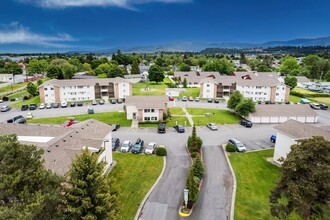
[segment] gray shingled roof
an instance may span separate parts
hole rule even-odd
[[[311,82],[307,77],[303,76],[296,76],[297,79],[297,83],[302,83]]]
[[[295,120],[289,120],[287,121],[274,127],[276,129],[282,132],[292,136],[295,138],[299,139],[310,138],[314,136],[323,136],[325,139],[330,140],[330,132],[326,130],[322,129],[322,127],[314,127],[314,126],[299,122]]]
[[[76,79],[62,80],[54,79],[44,82],[40,87],[47,85],[57,86],[61,87],[62,86],[93,86],[97,83],[99,83],[101,85],[109,85],[109,83],[113,83],[115,84],[121,82],[129,82],[124,79],[120,77],[115,77],[117,78],[105,78],[87,79]]]
[[[137,106],[138,109],[154,108],[155,109],[165,109],[166,107],[166,103],[169,101],[167,96],[127,96],[125,100],[126,105],[129,106],[133,106],[131,105]]]
[[[312,116],[317,116],[317,114],[309,105],[297,104],[292,105],[284,104],[272,104],[270,105],[256,105],[256,110],[255,112],[250,114],[250,116],[254,117],[267,116],[301,116],[301,117],[305,116],[314,117]]]

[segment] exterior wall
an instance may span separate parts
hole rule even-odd
[[[45,96],[44,91],[44,87],[42,86],[43,87],[39,87],[40,102],[41,103],[45,103]]]
[[[204,92],[203,94],[204,88],[204,83],[202,83],[201,86],[200,91],[199,98],[203,98],[204,96]]]
[[[270,97],[271,93],[271,89],[270,87],[262,86],[251,86],[237,85],[236,88],[236,90],[240,91],[245,98],[252,98],[253,101],[268,101],[272,98]]]
[[[180,92],[181,91],[170,90],[168,91],[166,91],[166,95],[169,96],[176,96],[174,97],[179,96]]]
[[[277,85],[276,88],[275,98],[275,102],[285,102],[286,93],[287,89],[287,86],[283,84],[281,85]]]
[[[253,123],[283,123],[288,120],[291,119],[304,123],[317,123],[318,119],[317,116],[312,116],[308,117],[304,116],[266,116],[249,116],[248,119]]]
[[[153,108],[154,112],[144,112],[148,109],[142,109],[142,113],[143,111],[141,121],[156,121],[160,120],[160,110],[158,109],[154,109]],[[147,110],[152,110],[152,108],[151,108]],[[148,117],[149,119],[149,120],[145,118]],[[152,119],[152,118],[156,118],[157,119]]]
[[[291,149],[290,150],[291,145],[296,144],[295,138],[279,131],[277,131],[276,136],[276,142],[274,152],[273,160],[279,164],[278,159],[282,157],[285,158],[290,151]]]
[[[270,99],[269,99],[271,102],[275,102],[276,96],[276,86],[272,87],[271,88]]]
[[[117,95],[116,93],[115,96],[117,98],[125,98],[127,96],[131,95],[131,92],[130,83],[122,82],[123,83],[118,83],[117,86],[118,86],[118,90],[116,89],[115,88],[116,92],[118,91]]]
[[[285,99],[284,97],[284,102],[289,102],[290,94],[290,87],[287,86],[286,88]]]
[[[202,88],[203,88],[202,96],[203,94],[202,98],[215,98],[214,93],[215,95],[216,89],[215,84],[213,83],[204,83]]]
[[[44,86],[39,88],[43,90],[43,93],[39,93],[44,95],[44,98],[41,97],[41,94],[39,99],[44,100],[45,103],[54,103],[55,101],[55,90],[54,86]]]
[[[64,86],[59,89],[60,96],[60,100],[57,102],[64,101],[78,101],[91,100],[95,99],[95,95],[94,86]]]
[[[61,102],[61,99],[60,88],[56,86],[54,87],[55,101],[56,102]]]
[[[136,106],[127,106],[126,104],[126,112],[127,120],[133,120],[133,113],[134,113],[138,114],[138,110],[137,110]]]

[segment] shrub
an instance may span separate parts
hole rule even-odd
[[[198,177],[200,181],[203,178],[204,174],[204,166],[199,154],[197,154],[192,166],[194,176]]]
[[[11,98],[10,101],[16,101],[16,99],[15,98]]]
[[[194,203],[197,201],[199,188],[199,184],[194,175],[193,172],[192,168],[190,168],[188,175],[187,183],[186,184],[186,188],[189,189],[188,196],[188,200]]]
[[[198,155],[200,154],[197,152],[194,152],[190,153],[191,158],[194,158],[192,159],[196,158],[197,154]]]
[[[156,155],[159,156],[166,156],[167,155],[167,151],[166,148],[160,147],[159,146],[156,150]]]
[[[23,100],[27,100],[31,97],[28,96],[23,96]]]
[[[236,147],[232,144],[227,144],[226,147],[226,151],[229,152],[236,152]]]
[[[193,137],[194,136],[189,136],[188,141],[188,149],[190,153],[197,152],[199,153],[202,146],[202,142],[203,143],[201,138],[199,137],[195,137],[196,143],[197,144],[194,144]]]
[[[3,97],[2,98],[3,101],[8,101],[10,99],[6,96],[5,96]]]

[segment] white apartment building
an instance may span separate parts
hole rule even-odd
[[[40,86],[39,87],[40,101],[44,103],[52,103],[66,101],[81,101],[97,99],[122,98],[124,98],[132,94],[132,84],[122,78],[118,77],[116,78],[92,79],[82,79],[60,80],[54,79],[47,81]]]

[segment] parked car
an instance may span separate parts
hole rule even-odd
[[[67,102],[66,101],[62,101],[61,106],[62,108],[66,108],[67,106]]]
[[[112,124],[112,131],[116,131],[120,128],[120,124]]]
[[[246,127],[252,127],[252,125],[253,125],[251,121],[244,119],[243,118],[240,122],[240,124]]]
[[[191,96],[189,96],[188,99],[190,101],[194,101],[193,97]]]
[[[214,101],[214,103],[219,103],[220,101],[217,97]]]
[[[29,106],[27,104],[23,104],[21,107],[21,111],[24,111],[28,110]]]
[[[36,110],[37,108],[37,104],[33,103],[31,104],[30,105],[29,110]]]
[[[110,102],[112,104],[116,104],[116,100],[115,99],[111,99]]]
[[[76,103],[74,102],[70,102],[70,107],[75,107],[76,105]]]
[[[11,108],[10,107],[5,105],[6,106],[1,106],[1,110],[0,111],[2,112],[6,112],[10,110]]]
[[[132,153],[137,154],[142,153],[143,151],[144,141],[142,139],[138,138],[135,143],[131,151]]]
[[[45,109],[45,103],[40,103],[39,108],[40,109]]]
[[[301,98],[300,101],[301,104],[309,104],[310,102],[310,100],[303,98]]]
[[[0,99],[0,103],[3,103],[3,101],[4,100]]]
[[[59,103],[54,103],[53,106],[53,108],[59,108],[60,104],[59,106]]]
[[[118,149],[120,145],[120,140],[117,138],[112,138],[112,150],[114,151]]]
[[[185,96],[183,96],[182,99],[182,101],[187,101],[187,97]]]
[[[75,123],[75,122],[74,118],[73,120],[66,120],[63,125],[65,127],[69,127]]]
[[[160,133],[166,133],[166,124],[161,123],[157,125],[159,126],[158,127],[157,132]]]
[[[206,125],[209,129],[214,130],[218,130],[218,128],[216,124],[214,123],[209,123]]]
[[[232,139],[229,139],[228,144],[233,144],[236,148],[237,152],[246,152],[246,148],[241,141],[238,140],[234,138],[230,138]]]
[[[118,100],[117,98],[117,103],[120,103],[118,104],[123,103],[123,101],[120,97]]]
[[[28,112],[30,113],[27,113],[26,119],[28,120],[29,119],[33,119],[33,115],[32,112]]]
[[[87,114],[94,114],[94,109],[90,107],[89,107],[87,112],[89,113]]]
[[[320,105],[316,103],[310,103],[310,107],[313,109],[318,110],[320,110]]]
[[[208,103],[212,103],[213,101],[213,99],[212,98],[208,98],[207,101]]]
[[[127,140],[123,142],[120,150],[122,152],[130,152],[131,148],[132,148],[132,144],[131,141]]]
[[[195,99],[195,102],[199,102],[200,100],[199,96],[198,98],[197,96]]]
[[[154,142],[150,142],[147,146],[145,150],[145,154],[153,154],[155,151],[156,147],[156,143]]]
[[[270,140],[272,143],[276,143],[276,135],[272,135],[270,138]]]
[[[177,125],[173,127],[178,133],[184,133],[185,131],[184,127],[181,125]]]
[[[104,105],[105,101],[104,103],[104,100],[100,99],[102,100],[99,100],[99,104],[102,105]]]
[[[7,120],[7,123],[20,124],[24,124],[26,123],[26,119],[21,115],[17,115],[19,116],[16,116],[11,119]]]
[[[324,104],[318,104],[320,105],[320,109],[325,110],[329,109],[328,108],[328,106]]]
[[[46,108],[47,109],[53,108],[52,107],[51,103],[47,103]]]
[[[93,100],[92,103],[92,105],[97,105],[97,101],[95,100]]]
[[[78,102],[77,105],[78,106],[83,106],[83,103],[82,102]]]
[[[174,97],[171,97],[170,95],[169,100],[170,101],[174,101]]]

